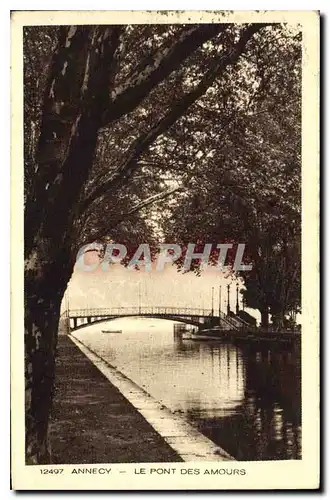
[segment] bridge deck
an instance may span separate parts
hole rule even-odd
[[[144,317],[164,319],[181,322],[204,328],[218,325],[223,329],[229,329],[238,330],[246,328],[248,325],[238,317],[233,318],[219,312],[215,313],[212,309],[192,308],[156,307],[137,307],[98,308],[77,309],[66,311],[62,314],[62,318],[66,318],[70,325],[70,330],[74,330],[82,328],[90,324],[92,324],[118,318],[139,317]]]
[[[213,315],[211,309],[195,308],[185,308],[163,307],[117,307],[115,308],[99,308],[77,309],[70,310],[69,313],[70,318],[79,317],[77,318],[99,316],[126,316],[165,315],[205,317],[209,317]],[[214,313],[213,316],[217,316]]]

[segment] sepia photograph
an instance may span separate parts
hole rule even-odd
[[[25,448],[19,464],[27,472],[37,470],[40,480],[57,481],[101,476],[111,490],[114,473],[122,483],[144,476],[162,481],[161,489],[175,489],[183,476],[196,490],[196,480],[213,481],[207,488],[244,488],[238,483],[253,476],[254,488],[259,486],[249,468],[259,463],[301,468],[318,447],[316,401],[310,398],[311,419],[303,416],[305,396],[302,366],[306,359],[315,399],[318,393],[317,258],[310,268],[315,280],[303,285],[303,235],[317,215],[318,156],[311,143],[311,196],[304,189],[304,131],[318,119],[315,91],[309,93],[311,112],[305,116],[304,65],[308,60],[306,19],[311,21],[310,37],[318,40],[318,16],[316,12],[275,15],[247,12],[236,16],[228,10],[212,14],[161,12],[111,14],[77,18],[72,24],[64,12],[57,22],[55,13],[42,23],[35,12],[20,18],[20,93],[17,108],[21,119],[22,179],[17,210],[22,212],[20,236],[24,253],[24,277],[17,294],[24,296],[11,342],[24,344],[24,356],[12,381],[17,398],[24,383],[24,394],[14,407],[24,421],[24,435],[17,446]],[[315,442],[308,449],[302,435],[312,421]],[[317,86],[318,64],[314,59],[314,81]],[[310,285],[309,305],[302,298]],[[317,241],[309,247],[317,255]]]

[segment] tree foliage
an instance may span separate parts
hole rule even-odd
[[[195,104],[194,112],[183,118],[181,128],[178,122],[171,137],[181,137],[183,164],[188,163],[189,169],[183,174],[182,182],[188,187],[163,216],[166,238],[171,241],[238,242],[247,244],[248,259],[253,265],[253,271],[241,273],[246,287],[244,294],[247,305],[261,310],[266,324],[269,312],[273,314],[275,322],[280,326],[285,314],[300,307],[300,190],[301,146],[300,141],[301,83],[301,54],[300,35],[283,27],[275,26],[264,29],[261,44],[256,36],[241,60],[217,81],[217,92],[209,92]],[[194,153],[188,161],[190,150]]]

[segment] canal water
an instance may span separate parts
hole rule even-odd
[[[205,435],[238,460],[284,460],[301,458],[301,439],[300,354],[298,349],[252,346],[239,346],[229,343],[182,340],[181,335],[174,335],[172,322],[139,318],[132,320],[118,320],[91,326],[75,332],[75,336],[144,389],[158,401],[175,413],[187,419]],[[121,333],[102,332],[102,330],[122,330]]]

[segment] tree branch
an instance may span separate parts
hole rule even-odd
[[[190,92],[184,95],[180,100],[173,102],[171,107],[162,119],[158,121],[152,129],[140,135],[133,144],[130,155],[112,174],[108,180],[98,187],[82,202],[80,212],[82,213],[88,209],[93,202],[105,194],[109,190],[115,188],[122,180],[131,176],[137,168],[139,157],[157,138],[174,124],[188,109],[198,98],[202,96],[213,83],[218,76],[220,72],[224,71],[227,67],[237,61],[251,37],[265,25],[261,24],[255,24],[244,29],[239,40],[230,52],[215,59],[212,66],[205,74],[196,87]]]
[[[124,213],[122,217],[126,218],[127,217],[133,214],[150,205],[163,200],[172,194],[183,189],[183,188],[184,187],[180,186],[178,187],[172,188],[166,191],[151,196],[140,202],[134,206],[125,214]]]
[[[154,87],[168,76],[175,70],[180,67],[181,63],[186,59],[205,42],[214,37],[227,28],[228,24],[220,24],[208,24],[202,25],[197,28],[194,27],[182,33],[179,38],[176,44],[166,49],[163,48],[140,64],[137,67],[126,84],[113,90],[111,94],[111,102],[109,107],[104,113],[102,117],[102,127],[106,126],[110,123],[135,109]]]
[[[183,187],[179,186],[157,194],[149,197],[133,206],[128,212],[119,215],[119,217],[110,225],[103,229],[97,231],[97,233],[91,235],[91,236],[86,243],[90,242],[94,242],[104,237],[105,233],[116,227],[127,219],[134,214],[146,207],[162,201],[169,196],[174,193],[183,189]]]

